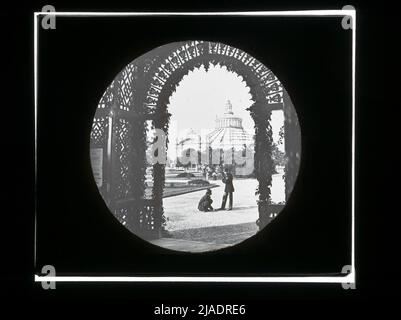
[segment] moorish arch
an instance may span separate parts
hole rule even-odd
[[[153,186],[151,195],[145,195],[146,153],[146,122],[151,122],[153,128],[162,129],[167,135],[167,144],[170,113],[168,109],[169,99],[183,77],[191,71],[203,65],[207,69],[210,64],[223,66],[242,77],[249,89],[254,104],[248,109],[255,123],[255,146],[254,165],[255,175],[258,181],[259,229],[263,228],[282,209],[283,205],[273,205],[270,201],[271,176],[273,171],[272,148],[272,133],[270,119],[272,110],[284,110],[284,131],[286,162],[285,173],[286,201],[288,199],[296,180],[300,161],[300,130],[296,112],[288,95],[278,78],[262,63],[244,51],[225,44],[206,41],[185,41],[172,43],[156,48],[134,60],[121,71],[105,91],[97,107],[93,122],[90,140],[92,168],[98,188],[109,209],[114,213],[118,220],[134,233],[144,238],[156,238],[161,236],[163,213],[164,164],[157,163],[153,165]]]

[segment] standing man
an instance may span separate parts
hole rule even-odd
[[[221,206],[218,210],[224,210],[226,205],[227,197],[229,197],[229,206],[228,210],[232,210],[233,204],[233,194],[234,190],[233,181],[233,176],[229,170],[225,168],[223,175],[223,177],[222,182],[225,183],[225,187]]]

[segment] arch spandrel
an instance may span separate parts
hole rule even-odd
[[[163,50],[163,53],[158,56],[153,65],[148,71],[146,77],[148,80],[148,90],[144,99],[147,107],[154,108],[160,100],[160,96],[166,84],[171,83],[171,77],[176,84],[190,71],[203,64],[207,67],[211,63],[215,65],[220,64],[226,66],[229,71],[233,71],[240,75],[251,89],[251,93],[255,100],[268,104],[283,103],[283,87],[281,83],[271,70],[267,68],[264,64],[240,49],[229,46],[224,44],[206,41],[187,41],[185,42],[179,42],[169,45],[169,50]],[[174,73],[179,73],[175,76],[174,77]]]

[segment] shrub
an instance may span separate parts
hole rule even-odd
[[[179,173],[177,176],[177,178],[191,178],[195,177],[195,175],[191,173],[183,172],[184,173]]]
[[[196,185],[201,186],[210,185],[210,182],[205,180],[199,179],[194,179],[196,180],[192,180],[187,183],[190,185]]]

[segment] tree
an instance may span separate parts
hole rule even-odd
[[[273,161],[275,166],[284,166],[285,164],[285,153],[278,148],[278,144],[277,144],[273,142],[272,147],[272,155]]]

